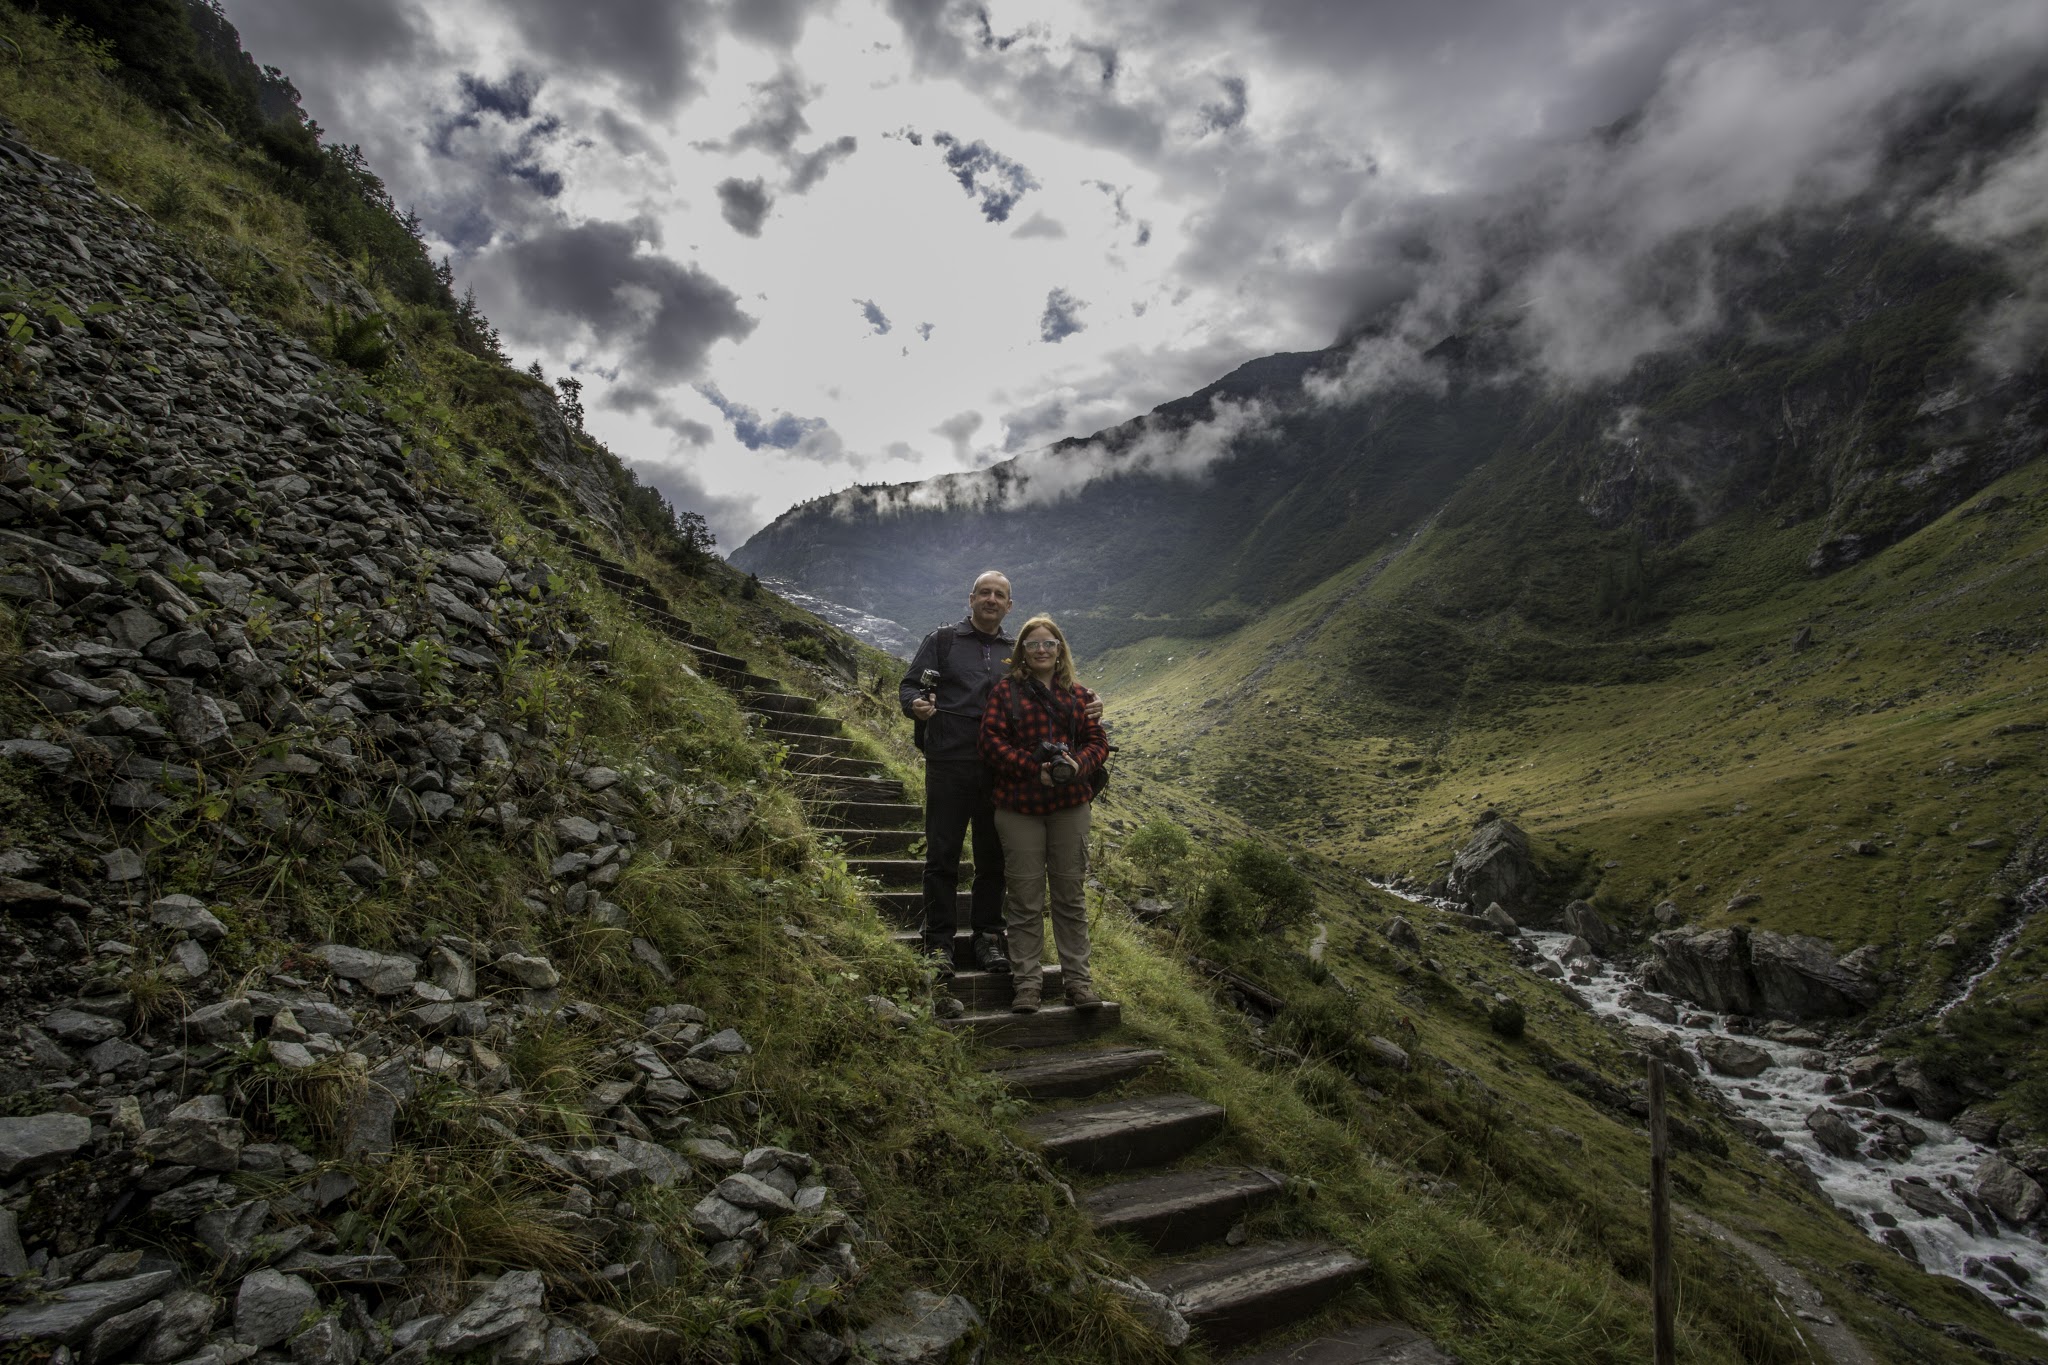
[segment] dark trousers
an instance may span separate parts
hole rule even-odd
[[[973,875],[970,920],[974,932],[996,933],[1002,931],[1005,884],[1003,857],[984,769],[979,759],[927,762],[925,812],[926,858],[923,880],[924,913],[923,936],[927,950],[946,954],[949,963],[957,926],[956,915],[961,852],[970,828],[973,836]]]

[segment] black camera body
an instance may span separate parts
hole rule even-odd
[[[1050,765],[1048,775],[1053,785],[1064,785],[1074,780],[1078,773],[1078,765],[1072,756],[1070,746],[1064,741],[1044,740],[1039,743],[1035,755],[1035,761],[1042,765]]]

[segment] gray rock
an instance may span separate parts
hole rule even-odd
[[[253,1025],[253,1007],[246,997],[235,997],[195,1011],[186,1017],[184,1024],[188,1036],[203,1042],[224,1046],[236,1045]]]
[[[566,1323],[550,1322],[547,1327],[540,1358],[540,1365],[572,1365],[598,1356],[601,1351],[596,1341],[581,1329]]]
[[[91,1141],[91,1122],[82,1116],[50,1112],[26,1118],[0,1117],[0,1180],[11,1180],[20,1173],[69,1160]]]
[[[473,964],[467,956],[444,945],[437,945],[427,953],[426,966],[431,979],[435,985],[446,991],[454,1000],[463,1001],[473,999],[477,992],[477,980]]]
[[[1585,940],[1596,954],[1605,956],[1614,942],[1613,930],[1588,901],[1577,900],[1568,904],[1564,912],[1564,927],[1567,932]]]
[[[169,717],[173,730],[186,748],[200,754],[211,754],[225,747],[230,737],[229,725],[216,700],[206,693],[188,687],[169,691]]]
[[[368,889],[374,889],[386,879],[388,873],[381,863],[365,854],[358,854],[345,862],[340,869],[343,875],[358,885]]]
[[[29,1341],[51,1340],[77,1346],[101,1323],[157,1298],[172,1286],[176,1272],[162,1269],[123,1279],[74,1285],[58,1290],[53,1298],[15,1307],[0,1317],[0,1346]]]
[[[1916,1181],[1895,1179],[1890,1182],[1891,1191],[1907,1206],[1923,1216],[1947,1218],[1967,1232],[1977,1232],[1977,1226],[1967,1209],[1960,1203],[1930,1186]]]
[[[99,1044],[88,1050],[84,1058],[87,1068],[96,1075],[110,1074],[124,1077],[140,1075],[149,1063],[150,1054],[120,1037]]]
[[[602,835],[598,824],[586,818],[577,816],[556,817],[552,824],[557,837],[564,846],[572,849],[583,848],[597,843]]]
[[[1824,1150],[1841,1159],[1852,1160],[1860,1159],[1862,1152],[1861,1136],[1836,1110],[1822,1105],[1810,1111],[1803,1122],[1815,1140]]]
[[[859,1334],[860,1349],[878,1365],[975,1365],[981,1358],[985,1336],[982,1320],[971,1304],[959,1295],[943,1296],[922,1290],[912,1290],[903,1297],[903,1312],[874,1324]]]
[[[1918,1059],[1908,1057],[1894,1064],[1892,1081],[1910,1100],[1917,1112],[1930,1119],[1945,1121],[1964,1108],[1962,1098],[1940,1078],[1936,1076]]]
[[[759,1177],[742,1172],[727,1176],[714,1190],[715,1195],[729,1203],[770,1216],[779,1216],[795,1213],[795,1207],[789,1195]]]
[[[198,1349],[210,1330],[219,1306],[213,1297],[197,1290],[183,1289],[168,1294],[161,1300],[163,1312],[149,1338],[136,1355],[146,1365],[163,1365],[184,1359]]]
[[[370,1073],[367,1086],[350,1113],[343,1144],[344,1154],[353,1157],[391,1151],[396,1119],[400,1106],[411,1099],[416,1088],[406,1053],[388,1060]]]
[[[647,1181],[657,1188],[665,1189],[690,1176],[689,1164],[668,1148],[624,1135],[618,1135],[613,1139],[619,1155],[637,1169]]]
[[[686,1156],[693,1160],[716,1169],[727,1170],[739,1170],[744,1163],[743,1154],[728,1144],[712,1139],[688,1139],[681,1144],[681,1149]]]
[[[666,1362],[678,1359],[686,1348],[685,1338],[671,1329],[630,1317],[613,1309],[597,1304],[582,1304],[576,1311],[604,1361],[637,1362]]]
[[[17,1217],[13,1210],[0,1208],[0,1278],[19,1277],[28,1273],[29,1264],[23,1244],[20,1238]]]
[[[158,926],[185,933],[202,944],[210,946],[224,939],[228,932],[226,926],[195,897],[180,894],[160,898],[150,908],[151,919]]]
[[[96,1362],[109,1362],[122,1359],[135,1344],[153,1331],[163,1317],[165,1311],[161,1301],[150,1301],[111,1317],[94,1327],[88,1337],[82,1355],[84,1359]]]
[[[1697,1046],[1700,1056],[1715,1073],[1740,1078],[1750,1078],[1760,1074],[1774,1065],[1772,1055],[1761,1047],[1732,1038],[1717,1035],[1702,1039]]]
[[[233,1332],[236,1340],[261,1348],[279,1344],[305,1318],[319,1309],[318,1296],[312,1285],[300,1278],[271,1269],[259,1269],[244,1277],[237,1292],[233,1313]]]
[[[206,1171],[231,1172],[237,1169],[245,1137],[240,1121],[228,1112],[224,1098],[215,1094],[201,1094],[173,1109],[157,1132],[153,1144],[157,1159],[165,1164],[189,1166]]]
[[[511,1335],[526,1323],[540,1320],[545,1288],[543,1277],[537,1270],[508,1271],[444,1323],[432,1338],[435,1351],[456,1356]]]
[[[716,1056],[734,1056],[751,1053],[752,1049],[735,1029],[726,1028],[692,1047],[687,1055],[693,1058],[702,1058]]]
[[[1457,852],[1446,881],[1450,896],[1476,913],[1488,904],[1499,903],[1511,916],[1527,908],[1536,883],[1535,868],[1527,835],[1508,819],[1496,817],[1479,825],[1465,846]]]
[[[333,975],[358,983],[375,995],[390,996],[404,993],[416,979],[419,963],[410,957],[380,953],[343,945],[327,945],[313,950],[312,956],[322,960]]]
[[[249,1264],[257,1239],[269,1228],[271,1205],[265,1200],[254,1200],[234,1207],[211,1211],[200,1216],[192,1225],[194,1237],[218,1258],[230,1276],[238,1273]]]
[[[1403,1048],[1389,1040],[1373,1034],[1366,1039],[1365,1047],[1368,1054],[1379,1063],[1397,1070],[1406,1071],[1412,1066],[1409,1055]]]
[[[1481,916],[1490,930],[1506,938],[1517,938],[1521,932],[1519,926],[1512,917],[1497,901],[1487,905]]]
[[[1395,916],[1382,930],[1384,937],[1395,946],[1411,952],[1419,952],[1422,948],[1422,943],[1419,933],[1405,917]]]
[[[1679,1020],[1679,1013],[1675,1003],[1632,986],[1621,991],[1618,1002],[1622,1008],[1648,1015],[1668,1025],[1676,1025]]]
[[[551,989],[560,984],[560,974],[546,958],[518,953],[500,955],[492,964],[493,970],[529,989]]]
[[[1844,967],[1824,941],[1816,938],[1733,927],[1709,930],[1668,930],[1654,935],[1651,942],[1657,957],[1645,980],[1656,988],[1718,1012],[1795,1019],[1848,1016],[1862,1011],[1877,998],[1876,988],[1864,974]]]
[[[68,748],[43,741],[23,739],[0,740],[0,758],[31,763],[49,772],[59,774],[69,771],[74,761],[74,756]]]
[[[2048,1194],[2041,1185],[2012,1163],[1997,1155],[1991,1155],[1980,1164],[1973,1179],[1974,1192],[2006,1222],[2018,1226],[2034,1221],[2048,1203]]]
[[[361,1353],[360,1339],[334,1316],[322,1316],[290,1339],[290,1352],[294,1365],[356,1365]]]
[[[751,1208],[732,1203],[714,1193],[707,1195],[691,1208],[687,1216],[690,1226],[708,1242],[720,1242],[737,1238],[761,1222],[761,1216]]]
[[[44,1030],[64,1042],[77,1046],[90,1046],[120,1035],[124,1031],[118,1021],[103,1016],[66,1008],[50,1012],[40,1021]]]

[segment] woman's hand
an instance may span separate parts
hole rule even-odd
[[[1056,785],[1051,776],[1051,765],[1048,763],[1039,765],[1039,781],[1042,786],[1051,787]]]

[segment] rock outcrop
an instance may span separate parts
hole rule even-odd
[[[1849,1016],[1861,1012],[1877,999],[1877,986],[1857,964],[1837,957],[1827,943],[1816,938],[1731,927],[1707,930],[1666,930],[1650,939],[1656,958],[1644,975],[1649,986],[1714,1011],[1791,1020]]]
[[[1465,846],[1455,854],[1446,882],[1450,897],[1466,906],[1473,915],[1483,914],[1487,907],[1498,903],[1509,916],[1522,916],[1533,908],[1531,903],[1536,887],[1536,871],[1527,834],[1503,816],[1482,821]]]

